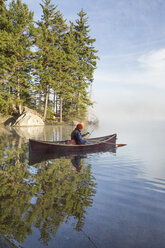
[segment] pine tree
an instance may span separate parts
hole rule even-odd
[[[61,80],[61,65],[62,61],[61,37],[67,29],[67,25],[66,25],[60,12],[56,10],[58,7],[51,4],[51,0],[43,0],[41,6],[43,11],[42,20],[37,22],[38,27],[35,34],[36,44],[38,50],[36,54],[35,69],[36,69],[35,74],[37,76],[37,80],[39,80],[38,88],[40,92],[43,92],[45,101],[44,108],[44,119],[46,119],[48,104],[49,95],[51,88],[57,89],[59,84]]]
[[[64,114],[66,120],[71,115],[73,116],[71,105],[72,107],[72,101],[74,93],[74,77],[75,73],[77,70],[77,58],[76,43],[74,35],[73,26],[71,22],[70,29],[68,32],[64,34],[61,40],[61,52],[60,73],[60,83],[58,89],[58,93],[59,91],[61,101],[60,102],[60,120],[61,122]]]
[[[4,17],[6,17],[6,13],[7,11],[5,3],[7,0],[0,0],[0,22],[1,20],[0,25],[1,29],[4,24]]]
[[[90,38],[89,33],[90,32],[88,22],[88,18],[85,16],[87,15],[82,9],[78,14],[79,19],[76,20],[76,24],[74,25],[75,37],[77,44],[77,50],[78,68],[76,78],[76,88],[77,96],[76,98],[77,112],[82,115],[83,112],[86,112],[86,106],[92,104],[89,98],[88,93],[88,89],[89,85],[93,82],[93,75],[94,71],[96,68],[96,60],[99,59],[98,56],[95,55],[97,52],[92,44],[97,40],[95,39]]]
[[[7,16],[7,12],[8,14],[5,4],[5,0],[0,0],[0,107],[1,113],[7,114],[9,109],[9,93],[7,88],[6,90],[4,74],[5,72],[5,56],[6,42],[8,35],[7,31],[5,29],[6,25],[8,21]]]
[[[75,91],[75,81],[76,73],[78,69],[77,50],[77,44],[75,38],[75,33],[73,29],[74,25],[71,21],[69,30],[66,34],[64,38],[63,45],[63,49],[65,56],[65,63],[63,63],[63,74],[65,75],[63,78],[61,90],[63,97],[63,111],[66,119],[68,119],[72,116],[76,116],[74,97]]]
[[[22,3],[21,0],[17,0],[16,2],[13,0],[9,6],[9,10],[5,10],[6,14],[4,15],[3,22],[1,26],[1,31],[3,34],[1,37],[1,67],[1,81],[5,90],[10,94],[10,99],[12,99],[19,108],[20,115],[22,111],[22,106],[27,100],[29,94],[30,82],[30,61],[31,51],[30,49],[31,45],[29,29],[31,24],[33,20],[33,13],[29,11],[27,5]]]

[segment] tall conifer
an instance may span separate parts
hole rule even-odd
[[[1,113],[7,114],[8,113],[9,105],[9,93],[7,88],[6,88],[4,75],[5,73],[5,60],[6,62],[5,56],[6,42],[8,35],[8,34],[5,28],[8,21],[7,16],[7,10],[5,4],[5,0],[0,0],[0,107]]]
[[[63,86],[65,87],[62,87],[64,101],[63,102],[63,109],[65,117],[68,119],[70,116],[73,117],[77,115],[75,107],[75,86],[76,74],[78,69],[77,50],[77,44],[75,38],[75,33],[73,29],[74,25],[71,21],[69,30],[64,37],[63,48],[65,55],[65,63],[63,67],[64,75],[65,73],[65,78],[63,78]]]
[[[61,49],[61,35],[67,30],[67,26],[60,12],[56,10],[58,7],[51,4],[51,0],[43,0],[41,6],[43,11],[42,20],[37,22],[38,27],[36,31],[36,45],[38,49],[36,60],[36,64],[35,68],[36,68],[35,74],[38,76],[39,82],[38,88],[44,95],[45,104],[44,105],[44,119],[46,119],[50,89],[57,89],[61,79],[61,66],[62,62]]]
[[[64,114],[66,119],[68,119],[70,115],[74,117],[74,111],[75,105],[73,101],[73,97],[75,88],[74,86],[75,74],[77,70],[77,64],[78,66],[77,59],[77,51],[75,38],[73,28],[73,23],[71,23],[69,31],[63,35],[63,37],[61,41],[61,50],[62,54],[61,59],[61,75],[60,80],[61,78],[59,90],[60,95],[62,98],[62,107],[60,103],[61,110],[60,108],[60,118],[62,121],[62,114]]]
[[[14,0],[9,4],[9,9],[6,13],[6,21],[3,22],[3,37],[1,37],[2,41],[2,52],[1,56],[3,56],[1,70],[3,77],[3,82],[8,89],[10,93],[11,98],[15,98],[15,102],[19,109],[19,113],[23,112],[21,106],[26,102],[28,97],[30,85],[30,60],[31,51],[30,49],[31,45],[29,32],[29,28],[32,22],[33,18],[33,13],[29,11],[27,5],[23,3],[19,0],[15,1]]]
[[[96,56],[97,51],[94,47],[93,45],[96,40],[97,39],[94,39],[90,38],[89,31],[90,33],[88,22],[88,18],[85,16],[87,15],[82,9],[78,14],[79,19],[76,20],[76,24],[74,26],[75,33],[75,37],[77,44],[77,55],[78,65],[76,85],[77,97],[77,110],[79,114],[81,109],[83,110],[81,111],[86,111],[86,107],[84,106],[90,105],[92,104],[89,98],[88,93],[88,89],[89,85],[93,82],[93,75],[94,71],[96,68],[96,61],[98,58],[98,56]]]

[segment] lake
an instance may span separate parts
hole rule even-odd
[[[66,248],[73,247],[86,248],[90,247],[105,248],[165,248],[165,121],[110,121],[106,123],[102,123],[97,127],[85,127],[85,131],[92,131],[91,137],[94,137],[117,133],[117,144],[124,143],[128,145],[109,152],[84,155],[75,158],[69,157],[54,159],[49,158],[42,161],[29,164],[28,138],[47,140],[55,140],[68,139],[73,126],[48,126],[44,128],[34,128],[8,129],[0,128],[0,158],[1,162],[0,173],[0,233],[18,247],[28,248],[33,247],[37,248],[50,247]]]

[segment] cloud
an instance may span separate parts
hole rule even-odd
[[[106,61],[106,65],[107,66],[103,67],[104,61],[102,61],[102,69],[95,72],[95,77],[96,82],[98,86],[101,81],[103,86],[104,83],[106,88],[108,84],[110,87],[114,87],[114,82],[116,87],[133,87],[135,86],[152,88],[161,89],[165,90],[165,82],[164,84],[165,78],[165,48],[149,52],[138,56],[135,54],[131,56],[128,54],[122,55],[118,55],[118,61],[109,58],[109,68],[107,65],[107,59]],[[115,68],[113,68],[113,63],[115,64]]]
[[[157,50],[153,51],[140,55],[134,58],[137,66],[130,66],[125,70],[123,61],[122,59],[123,66],[119,63],[115,70],[104,70],[96,72],[95,77],[95,87],[93,87],[94,92],[93,96],[96,102],[95,106],[97,115],[100,119],[104,119],[108,118],[110,112],[111,118],[116,119],[160,119],[165,118],[165,104],[164,100],[165,86],[165,48]],[[127,55],[126,56],[125,62],[129,59]]]
[[[138,61],[139,61],[141,67],[142,66],[146,71],[151,70],[156,72],[160,72],[161,73],[165,71],[165,48],[163,49],[161,49],[157,51],[153,51],[140,57]]]

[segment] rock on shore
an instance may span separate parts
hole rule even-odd
[[[43,126],[44,124],[43,120],[38,116],[30,112],[26,112],[22,114],[15,122],[12,126],[17,126],[21,127],[26,126]]]
[[[16,118],[12,118],[8,119],[5,123],[5,125],[16,127],[23,127],[27,126],[25,127],[32,126],[43,126],[44,124],[44,122],[42,118],[37,112],[26,107],[24,107],[24,111],[23,112],[20,116]]]

